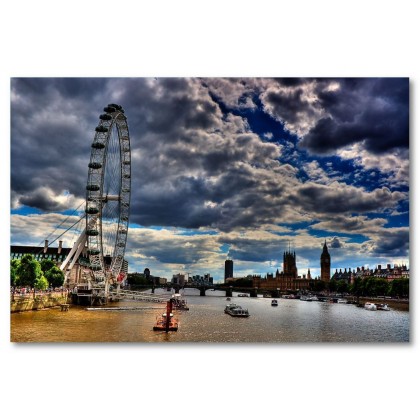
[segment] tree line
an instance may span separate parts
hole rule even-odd
[[[324,291],[340,293],[349,293],[355,296],[368,296],[372,297],[377,296],[388,296],[404,298],[409,298],[409,279],[405,278],[398,278],[391,281],[377,277],[372,276],[364,278],[356,278],[352,284],[349,284],[345,281],[341,280],[337,281],[333,280],[326,282],[319,280],[312,280],[310,283],[310,290],[314,292],[322,292]]]
[[[20,259],[15,259],[11,260],[10,268],[11,274],[11,286],[16,287],[27,287],[34,288],[38,290],[45,290],[50,287],[54,288],[63,286],[64,278],[64,274],[56,265],[53,261],[45,259],[39,262],[31,254],[26,254]]]

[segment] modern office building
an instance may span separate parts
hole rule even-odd
[[[229,259],[228,258],[225,262],[225,272],[224,277],[225,283],[227,278],[232,278],[233,276],[233,260]]]

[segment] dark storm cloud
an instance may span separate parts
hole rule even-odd
[[[129,237],[129,245],[130,253],[143,255],[152,260],[165,264],[194,264],[211,257],[217,254],[218,245],[213,239],[212,235],[194,235],[192,236],[184,235],[180,232],[165,230],[158,231],[149,229],[134,230]]]
[[[342,248],[343,246],[339,239],[335,237],[334,237],[330,244],[329,245],[330,248],[335,249]]]
[[[236,260],[260,262],[272,260],[277,260],[281,258],[287,246],[287,242],[279,237],[273,237],[261,239],[262,238],[257,238],[235,237],[237,238],[225,237],[222,235],[219,239],[220,243],[229,242],[232,246],[229,250],[229,257]]]
[[[33,194],[26,196],[27,195],[20,196],[20,203],[23,205],[33,207],[33,208],[44,209],[48,211],[59,210],[63,210],[63,205],[52,197],[47,193],[41,189],[37,189]]]
[[[133,222],[146,226],[162,225],[167,226],[173,226],[189,228],[198,228],[202,226],[210,226],[215,223],[220,219],[220,210],[204,206],[209,195],[208,188],[204,180],[182,177],[176,179],[169,181],[166,186],[163,183],[160,187],[152,188],[143,188],[139,190],[139,195],[134,197],[133,205],[134,211],[131,218]]]
[[[270,203],[259,194],[260,181],[263,177],[270,184],[271,172],[261,176],[256,166],[266,166],[275,163],[279,153],[278,145],[263,142],[255,133],[250,132],[246,122],[240,117],[229,114],[223,115],[218,105],[214,102],[203,84],[193,79],[159,79],[155,80],[129,80],[123,83],[119,80],[116,86],[120,93],[118,101],[123,104],[129,117],[130,133],[137,133],[132,142],[133,152],[133,184],[138,186],[132,201],[131,220],[146,226],[159,225],[193,228],[204,226],[223,229],[232,229],[239,226],[256,225],[261,220],[272,219],[277,210],[268,205],[262,210],[258,210],[256,203]],[[130,104],[138,112],[129,114]]]
[[[300,146],[314,153],[323,154],[331,153],[338,149],[355,143],[364,142],[365,147],[370,153],[379,154],[395,148],[408,148],[409,144],[409,82],[407,78],[385,79],[366,78],[368,79],[336,79],[340,87],[335,90],[321,89],[325,86],[325,82],[320,82],[317,91],[317,98],[318,104],[324,111],[326,115],[316,123],[300,142]]]
[[[135,79],[12,79],[12,194],[14,201],[46,210],[58,209],[63,202],[53,197],[67,191],[79,198],[84,198],[90,149],[99,114],[108,102],[122,103],[128,118],[132,151],[132,191],[131,220],[145,226],[161,225],[194,228],[205,226],[227,231],[242,227],[256,227],[292,218],[302,211],[319,213],[367,212],[393,205],[401,199],[400,193],[378,188],[370,193],[341,183],[337,188],[310,183],[302,184],[296,178],[296,168],[279,164],[281,148],[273,143],[262,141],[258,133],[253,133],[244,118],[222,110],[209,91],[213,89],[227,103],[240,107],[240,98],[259,95],[272,114],[298,125],[304,120],[306,125],[318,119],[321,105],[329,112],[331,121],[353,124],[358,121],[357,116],[350,117],[346,110],[356,110],[368,82],[358,81],[340,82],[342,88],[328,92],[324,89],[332,82],[306,79],[293,80],[249,79],[211,79],[207,81],[185,78]],[[372,95],[383,91],[386,98],[397,98],[403,105],[405,98],[397,82],[391,90],[377,81],[371,88]],[[366,100],[375,104],[374,110],[379,110],[379,104],[372,100]],[[341,106],[340,95],[349,102]],[[315,93],[320,97],[317,101],[311,102]],[[384,100],[383,109],[390,107]]]
[[[367,192],[362,189],[334,182],[330,185],[321,185],[313,183],[308,183],[304,184],[293,193],[289,198],[292,204],[299,205],[309,212],[330,213],[336,214],[351,213],[362,213],[373,212],[396,206],[397,203],[407,198],[406,194],[402,193],[396,191],[392,192],[386,187],[376,189],[371,192]]]
[[[95,109],[91,103],[98,90],[105,82],[99,79],[41,79],[12,79],[11,88],[11,171],[12,199],[19,201],[19,197],[23,196],[20,204],[30,205],[45,210],[63,209],[53,197],[41,197],[41,187],[47,187],[57,196],[65,190],[82,197],[87,177],[87,168],[94,131],[101,108]]]
[[[304,97],[304,90],[298,86],[296,89],[283,91],[275,90],[268,90],[262,95],[263,101],[269,113],[280,116],[282,121],[286,121],[292,125],[299,123],[302,117],[302,114],[306,114],[312,117],[315,115],[313,106]],[[286,84],[287,87],[291,86],[296,87],[296,85]]]
[[[351,216],[344,214],[331,214],[330,217],[324,216],[323,221],[311,225],[312,229],[334,232],[340,232],[353,234],[356,233],[368,236],[377,236],[382,231],[383,233],[383,228],[387,223],[387,219],[383,218],[370,218],[364,215],[362,216]]]
[[[287,87],[294,87],[299,86],[308,79],[304,78],[277,78],[273,79],[276,80],[281,85]]]
[[[364,251],[369,253],[374,256],[379,257],[383,256],[387,257],[391,257],[396,255],[408,258],[409,254],[409,228],[401,228],[399,229],[391,229],[387,230],[386,234],[377,239],[370,241],[363,246]]]
[[[118,100],[124,107],[129,118],[130,129],[142,136],[146,133],[152,133],[160,135],[165,142],[176,142],[185,129],[218,129],[221,112],[206,92],[201,90],[201,84],[194,79],[182,78],[144,79],[135,79],[117,79],[112,85],[118,92]]]

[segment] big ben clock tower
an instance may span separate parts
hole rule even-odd
[[[320,258],[321,272],[321,280],[327,282],[329,282],[331,277],[330,273],[331,265],[331,261],[327,246],[326,241],[326,239],[323,247],[323,251]]]

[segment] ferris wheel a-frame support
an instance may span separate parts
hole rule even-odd
[[[68,284],[68,279],[75,263],[78,261],[80,255],[86,247],[86,242],[87,238],[86,233],[86,227],[81,234],[78,239],[74,244],[71,250],[66,258],[61,265],[60,268],[64,273],[65,277],[64,284]]]

